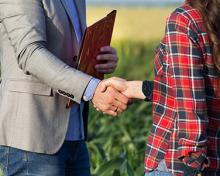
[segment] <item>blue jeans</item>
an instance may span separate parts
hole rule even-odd
[[[88,152],[86,144],[84,141],[70,142],[65,141],[61,148],[56,154],[52,155],[41,154],[24,151],[17,149],[9,147],[0,146],[0,173],[3,172],[4,176],[90,176],[90,166]]]
[[[159,164],[157,168],[153,171],[148,173],[145,173],[145,176],[171,176],[173,175],[169,172],[165,162],[165,160],[162,160]]]

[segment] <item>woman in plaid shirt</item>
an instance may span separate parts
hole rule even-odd
[[[112,86],[124,92],[124,94],[131,98],[135,98],[152,100],[153,104],[152,112],[153,114],[153,125],[148,141],[145,158],[145,170],[146,176],[152,176],[157,174],[165,176],[166,175],[186,176],[195,175],[220,176],[220,73],[220,0],[187,0],[183,5],[175,10],[167,20],[166,31],[165,35],[156,51],[154,72],[155,70],[155,77],[153,82],[147,81],[133,81],[127,82],[119,78],[112,78],[106,81],[106,86]]]

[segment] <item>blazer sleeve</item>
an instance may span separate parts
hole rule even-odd
[[[24,72],[26,74],[30,74],[36,77],[43,82],[51,87],[55,90],[62,90],[62,92],[66,92],[72,95],[72,99],[76,102],[80,104],[84,91],[92,77],[81,72],[65,64],[62,60],[58,58],[49,51],[46,46],[47,42],[46,30],[45,15],[45,11],[43,7],[42,0],[0,0],[0,21],[3,25],[4,29],[7,33],[8,37],[16,55],[17,62],[19,66]]]

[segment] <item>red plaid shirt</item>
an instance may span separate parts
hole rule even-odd
[[[151,132],[148,139],[145,161],[145,169],[148,171],[155,169],[160,161],[165,158],[168,169],[175,175],[179,176],[183,176],[183,162],[179,159],[183,157],[187,158],[191,153],[199,155],[207,156],[210,162],[210,167],[204,171],[204,175],[220,175],[220,117],[219,76],[214,66],[212,59],[212,52],[208,36],[202,20],[201,14],[195,9],[186,4],[181,7],[176,9],[167,20],[166,33],[156,52],[155,61],[155,72],[153,96],[153,124]]]

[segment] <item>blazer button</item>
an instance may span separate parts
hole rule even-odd
[[[58,89],[58,93],[63,94],[63,91],[59,90]]]

